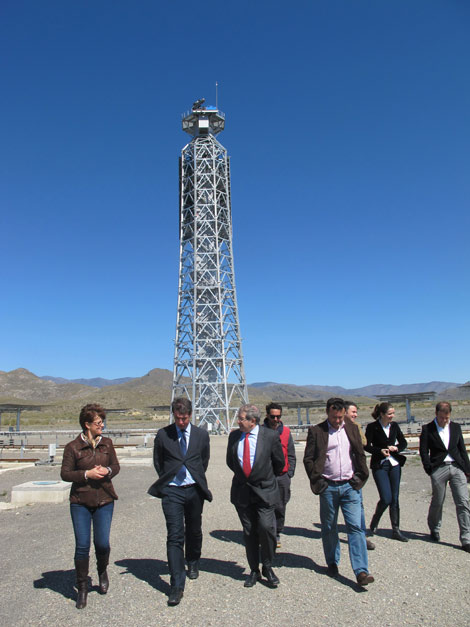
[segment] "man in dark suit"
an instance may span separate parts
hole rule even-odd
[[[154,444],[154,466],[160,478],[149,488],[148,493],[161,499],[167,527],[167,552],[170,575],[170,590],[168,605],[178,605],[183,595],[186,575],[185,568],[185,557],[188,565],[188,577],[195,580],[199,574],[199,562],[202,544],[202,514],[204,500],[212,501],[212,495],[208,488],[205,473],[208,466],[210,454],[209,435],[206,431],[191,424],[192,404],[188,398],[176,398],[171,405],[174,423],[158,431]],[[186,542],[184,555],[185,538]]]
[[[262,572],[271,587],[276,588],[280,581],[271,568],[276,546],[276,524],[274,510],[280,497],[276,476],[282,473],[285,461],[280,439],[276,431],[269,429],[259,429],[260,411],[255,405],[245,404],[238,410],[238,422],[239,428],[230,434],[227,449],[227,464],[234,473],[231,490],[231,501],[235,506],[242,525],[247,558],[251,570],[244,584],[245,587],[251,587],[261,580],[259,564],[261,554]]]
[[[439,402],[436,406],[436,418],[430,423],[423,426],[420,438],[420,454],[425,472],[431,477],[432,489],[432,497],[427,520],[432,540],[439,543],[443,504],[445,497],[447,482],[450,485],[457,513],[457,517],[460,531],[460,539],[463,550],[470,553],[470,509],[467,482],[470,478],[470,463],[463,438],[460,425],[450,421],[452,408],[449,402]]]
[[[374,577],[369,574],[366,540],[365,534],[361,527],[361,489],[369,475],[359,431],[355,425],[344,421],[345,411],[344,401],[339,398],[332,398],[327,401],[327,420],[315,426],[309,428],[304,456],[304,464],[313,493],[320,495],[320,513],[322,542],[329,575],[333,577],[338,576],[338,565],[340,557],[340,545],[337,526],[338,513],[341,507],[348,535],[349,552],[351,564],[359,585],[364,586],[374,581]]]

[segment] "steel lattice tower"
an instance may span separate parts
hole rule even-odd
[[[185,395],[193,401],[193,420],[199,419],[199,425],[219,433],[229,431],[235,419],[236,411],[241,404],[248,402],[248,398],[242,353],[233,264],[230,183],[230,164],[226,149],[216,140],[215,135],[224,129],[225,115],[214,107],[203,107],[203,100],[194,103],[192,111],[183,116],[182,129],[194,137],[183,149],[180,160],[180,265],[172,398]]]

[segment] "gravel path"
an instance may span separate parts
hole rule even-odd
[[[430,480],[423,472],[418,458],[409,458],[403,473],[401,494],[402,528],[411,538],[407,545],[391,540],[388,516],[382,518],[384,527],[374,539],[378,548],[369,554],[370,570],[377,580],[365,590],[357,586],[348,558],[347,544],[343,542],[339,578],[335,580],[326,576],[320,535],[318,498],[311,493],[302,463],[303,444],[297,445],[298,470],[293,482],[293,495],[287,510],[287,527],[273,568],[282,582],[274,591],[261,583],[250,589],[243,588],[246,563],[239,522],[235,510],[228,500],[231,474],[225,464],[226,437],[211,437],[212,455],[208,477],[215,501],[205,506],[203,555],[199,580],[187,582],[184,598],[178,607],[167,607],[169,584],[166,563],[166,532],[160,501],[147,495],[146,490],[156,477],[153,468],[148,466],[123,466],[114,483],[120,498],[116,505],[111,536],[110,592],[103,598],[94,589],[89,593],[87,609],[75,610],[72,526],[67,505],[34,505],[0,512],[0,542],[3,566],[0,587],[0,623],[7,626],[78,625],[122,626],[179,625],[205,626],[216,625],[375,625],[470,625],[470,555],[460,550],[454,505],[449,491],[445,505],[440,545],[434,545],[427,540],[426,518],[430,495]],[[9,471],[0,475],[0,493],[8,493],[12,486],[26,481],[58,478],[59,468],[36,467]],[[370,519],[378,497],[374,483],[371,478],[364,488],[366,519]],[[91,575],[96,587],[97,575],[93,564]]]

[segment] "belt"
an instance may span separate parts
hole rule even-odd
[[[192,488],[196,487],[196,483],[191,483],[193,484],[187,484],[178,486],[176,485],[168,485],[168,487],[173,488],[183,489]]]
[[[348,481],[350,480],[341,480],[337,481],[328,479],[326,479],[329,484],[336,485],[343,485],[350,482]]]

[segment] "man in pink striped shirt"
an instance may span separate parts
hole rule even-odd
[[[327,401],[327,420],[309,429],[304,457],[304,465],[310,481],[312,491],[320,496],[320,514],[322,539],[328,574],[333,577],[338,575],[338,565],[340,557],[340,546],[337,525],[338,514],[341,507],[347,531],[350,561],[358,583],[363,586],[373,582],[374,578],[369,573],[365,532],[361,529],[361,489],[369,476],[364,452],[358,429],[354,425],[344,421],[345,409],[344,401],[339,398],[332,398]]]

